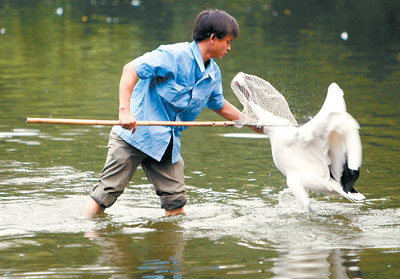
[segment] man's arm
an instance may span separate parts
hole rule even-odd
[[[222,108],[218,110],[214,110],[215,112],[224,118],[228,120],[238,120],[240,116],[240,111],[234,106],[226,100],[225,101],[224,105]]]
[[[133,62],[124,65],[121,77],[119,87],[119,121],[121,125],[124,129],[132,129],[132,133],[134,133],[136,129],[136,120],[130,111],[130,101],[133,90],[138,78]]]

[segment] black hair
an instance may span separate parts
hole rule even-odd
[[[198,14],[194,22],[192,34],[192,39],[196,41],[202,41],[208,39],[213,33],[217,38],[221,39],[226,36],[230,35],[235,38],[239,35],[240,31],[239,26],[235,18],[230,15],[226,12],[221,10],[215,9],[211,9],[202,11]]]

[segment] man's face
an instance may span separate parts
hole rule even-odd
[[[221,58],[227,54],[230,51],[231,47],[231,43],[233,39],[233,36],[229,35],[220,39],[216,37],[213,38],[214,43],[213,46],[212,58]]]

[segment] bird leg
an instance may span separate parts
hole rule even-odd
[[[302,210],[308,214],[312,213],[310,208],[311,202],[309,198],[309,196],[306,190],[301,184],[298,180],[297,178],[292,178],[288,176],[287,179],[287,185],[293,194],[300,205]]]

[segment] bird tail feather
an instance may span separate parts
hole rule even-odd
[[[339,194],[344,197],[350,201],[355,202],[361,201],[365,199],[365,197],[363,194],[359,193],[354,193],[350,192],[346,193],[343,189],[341,185],[335,182],[333,187],[330,187]]]

